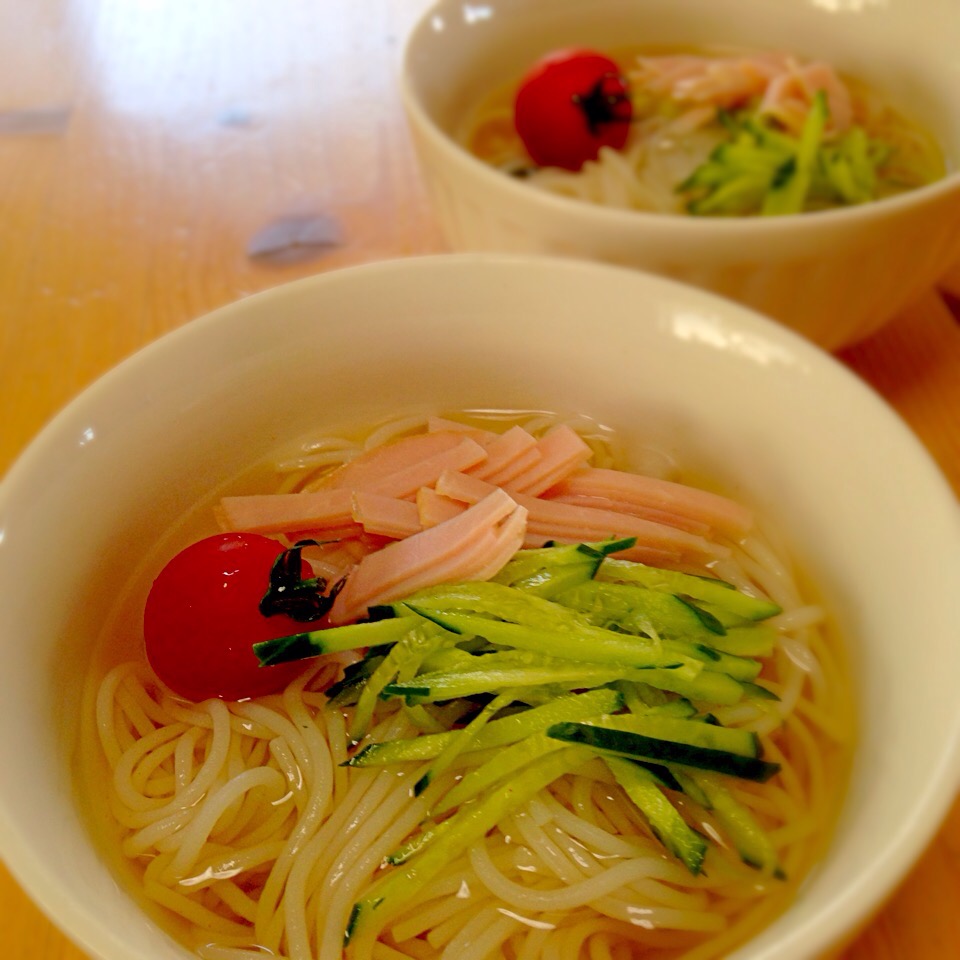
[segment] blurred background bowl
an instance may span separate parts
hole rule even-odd
[[[884,3],[847,0],[779,0],[774,3],[737,0],[486,0],[481,3],[441,0],[424,15],[407,40],[402,79],[404,101],[424,176],[447,240],[455,250],[559,253],[636,267],[689,282],[737,300],[777,319],[830,351],[865,338],[932,285],[960,256],[960,173],[951,173],[943,180],[892,199],[834,211],[772,218],[701,218],[615,210],[549,194],[485,165],[461,147],[455,138],[470,110],[492,91],[519,77],[547,51],[576,45],[614,51],[632,45],[687,45],[783,51],[831,63],[839,70],[868,83],[938,139],[950,163],[960,156],[960,74],[956,52],[960,34],[960,9],[953,0],[890,0]]]
[[[295,439],[352,423],[407,413],[472,408],[544,409],[587,414],[618,430],[628,451],[650,442],[774,519],[830,611],[854,661],[861,735],[835,842],[788,912],[733,955],[740,960],[798,960],[813,957],[848,934],[883,900],[931,838],[957,789],[960,758],[958,517],[953,492],[914,436],[876,395],[828,355],[786,329],[728,301],[640,272],[573,260],[511,256],[458,255],[386,262],[318,275],[228,305],[164,337],[115,368],[64,409],[34,441],[0,485],[0,727],[0,854],[35,901],[92,957],[108,960],[182,960],[188,954],[148,917],[108,866],[109,856],[92,841],[75,780],[81,693],[96,639],[139,557],[210,492]]]

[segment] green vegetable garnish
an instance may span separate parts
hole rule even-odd
[[[411,792],[427,802],[420,830],[384,859],[384,875],[352,911],[347,938],[363,933],[373,917],[390,916],[463,850],[551,782],[591,763],[590,776],[603,778],[632,802],[666,850],[697,875],[712,844],[684,816],[691,803],[708,810],[744,861],[777,877],[779,869],[773,844],[726,785],[732,777],[762,782],[777,774],[779,766],[761,758],[761,741],[753,732],[719,722],[720,707],[748,700],[760,709],[771,709],[773,693],[755,682],[778,639],[775,629],[762,621],[781,612],[775,603],[743,594],[724,582],[611,558],[609,554],[633,545],[630,539],[596,544],[568,545],[521,551],[493,581],[440,585],[378,607],[372,622],[309,632],[256,645],[255,651],[265,664],[358,647],[372,647],[330,694],[333,708],[354,704],[347,736],[359,748],[345,765],[360,767],[417,766]],[[411,738],[364,744],[378,702],[398,697],[411,716],[418,710],[434,732]],[[812,127],[794,172],[807,170],[822,131]],[[807,188],[802,181],[774,197],[782,209],[792,209]]]
[[[816,92],[799,137],[777,128],[772,120],[747,111],[720,115],[728,136],[676,190],[685,197],[688,213],[705,216],[785,215],[838,206],[858,204],[878,199],[884,192],[882,169],[893,152],[887,145],[869,138],[863,128],[855,125],[833,140],[826,133],[829,109],[825,92]]]

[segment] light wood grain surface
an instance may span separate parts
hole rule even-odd
[[[223,303],[294,278],[368,260],[444,250],[416,171],[395,84],[403,37],[427,0],[31,0],[0,1],[0,475],[52,415],[101,373],[157,336]],[[960,327],[943,298],[934,291],[880,333],[840,357],[901,412],[960,492]],[[960,807],[956,805],[939,835],[894,897],[848,951],[845,960],[939,960],[960,956]],[[82,960],[83,956],[31,903],[0,865],[0,955],[7,960]],[[262,230],[289,217],[320,218],[331,246],[294,249],[278,259],[249,255]],[[960,297],[959,271],[944,284]]]

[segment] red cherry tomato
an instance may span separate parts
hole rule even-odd
[[[515,127],[533,161],[539,166],[553,166],[578,171],[587,160],[595,160],[604,145],[620,150],[626,142],[633,113],[628,84],[614,60],[590,50],[574,49],[552,53],[535,64],[522,80],[515,99],[514,110]]]
[[[293,663],[261,668],[251,647],[256,642],[311,630],[311,626],[281,614],[268,617],[259,612],[259,602],[268,589],[271,567],[284,548],[279,542],[257,534],[229,533],[201,539],[176,555],[161,571],[148,594],[144,615],[144,633],[147,657],[157,676],[175,692],[195,702],[212,697],[236,700],[281,690],[302,668],[302,664]],[[303,563],[303,577],[311,576],[310,567]]]

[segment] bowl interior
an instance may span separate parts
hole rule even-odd
[[[106,376],[58,416],[15,466],[0,489],[0,601],[5,609],[0,680],[0,721],[18,733],[0,742],[0,851],[29,892],[90,954],[112,960],[162,960],[185,956],[120,888],[85,827],[72,778],[81,682],[93,641],[136,557],[213,488],[302,434],[401,413],[474,408],[549,409],[590,415],[622,432],[628,446],[654,441],[776,520],[833,612],[854,658],[863,732],[837,842],[790,912],[735,956],[745,958],[802,958],[826,946],[879,902],[931,835],[957,787],[959,708],[953,680],[960,670],[956,584],[960,571],[955,503],[945,482],[909,431],[869,390],[830,358],[782,328],[725,301],[642,273],[584,263],[502,256],[452,256],[372,265],[312,278],[238,302],[163,338]]]
[[[953,94],[960,76],[960,66],[955,55],[960,15],[951,0],[892,0],[886,3],[843,0],[780,0],[775,4],[758,4],[752,0],[649,0],[641,5],[629,0],[596,0],[588,5],[572,0],[491,0],[481,5],[442,0],[426,14],[412,34],[406,52],[405,73],[414,96],[428,116],[447,134],[456,138],[469,111],[495,88],[516,78],[544,53],[563,47],[582,46],[616,50],[629,46],[699,46],[788,51],[808,59],[824,60],[867,83],[938,138],[948,157],[960,157],[960,103]]]

